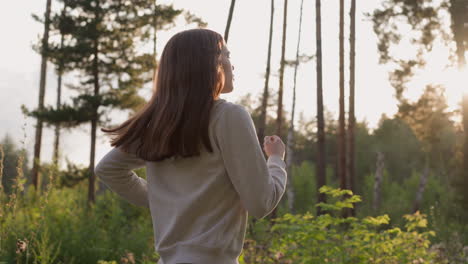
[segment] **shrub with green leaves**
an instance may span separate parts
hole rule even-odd
[[[247,247],[243,257],[243,263],[255,263],[261,259],[263,263],[286,263],[303,264],[328,263],[341,264],[350,263],[357,264],[380,263],[389,264],[412,263],[435,263],[435,253],[429,250],[430,242],[429,238],[436,235],[433,231],[427,230],[427,223],[426,216],[418,212],[414,214],[404,216],[406,223],[404,229],[389,227],[389,219],[388,215],[373,217],[369,216],[361,219],[353,217],[342,217],[343,209],[350,208],[362,199],[348,190],[342,190],[324,186],[319,191],[326,194],[328,203],[317,204],[328,213],[315,217],[311,213],[299,214],[288,214],[276,219],[269,233],[270,237],[259,240],[269,244],[268,249],[256,253],[264,256],[251,256],[252,250]],[[255,247],[259,249],[258,240]],[[264,221],[259,223],[264,225]]]

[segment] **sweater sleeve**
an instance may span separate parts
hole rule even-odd
[[[95,175],[101,179],[110,189],[131,203],[135,205],[141,206],[149,208],[149,204],[147,196],[147,184],[146,180],[140,177],[134,172],[131,170],[143,167],[145,166],[145,161],[139,158],[134,154],[125,152],[120,149],[115,147],[103,157],[94,169]]]
[[[233,104],[227,108],[217,121],[216,128],[216,139],[222,155],[227,173],[233,185],[240,197],[242,203],[248,212],[255,217],[260,219],[270,214],[277,205],[284,194],[287,180],[286,165],[282,158],[278,155],[271,155],[266,162],[263,152],[259,143],[253,121],[250,115],[243,106]]]

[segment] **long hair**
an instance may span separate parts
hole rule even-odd
[[[200,149],[204,146],[209,152],[213,152],[209,137],[208,129],[211,109],[222,90],[222,65],[220,59],[221,52],[224,41],[221,35],[208,29],[191,29],[176,34],[167,43],[162,53],[157,73],[153,81],[153,93],[151,99],[135,115],[113,129],[101,129],[101,131],[117,136],[111,140],[111,146],[120,147],[125,151],[135,153],[138,157],[148,161],[159,161],[172,157],[188,157],[200,155]]]

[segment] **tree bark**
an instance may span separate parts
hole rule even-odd
[[[95,162],[96,135],[98,119],[97,107],[93,105],[93,117],[91,121],[91,138],[90,155],[89,174],[88,197],[88,204],[95,202],[95,180],[96,180],[94,172]],[[100,87],[99,82],[99,40],[97,34],[93,44],[94,46],[93,73],[94,89],[94,96],[98,96]],[[97,5],[95,13],[95,19],[98,20],[99,16],[99,1],[97,1]],[[98,30],[96,27],[96,31]]]
[[[320,188],[326,184],[326,165],[325,160],[326,153],[325,144],[326,140],[325,135],[325,123],[324,119],[323,98],[322,75],[322,49],[321,26],[321,0],[316,0],[316,62],[317,84],[317,136],[318,140],[317,145],[317,164],[316,168],[317,192],[317,203],[326,202],[326,196],[318,191]],[[321,215],[323,213],[320,207],[317,207],[317,215]]]
[[[54,148],[53,161],[55,165],[58,169],[59,165],[60,153],[59,154],[60,136],[60,124],[56,124],[54,133],[55,135],[54,144]],[[58,69],[57,90],[57,95],[56,108],[60,110],[61,104],[61,99],[62,83],[63,67],[64,67],[63,63],[63,59],[61,58],[59,62]],[[65,15],[67,5],[65,0],[64,5],[62,12],[62,19]],[[64,48],[63,47],[64,41],[64,36],[65,35],[61,34],[60,49]]]
[[[286,162],[289,179],[287,182],[287,192],[288,208],[291,213],[295,212],[294,211],[294,192],[292,182],[292,168],[294,157],[294,147],[295,142],[294,133],[295,129],[294,128],[295,114],[296,98],[297,76],[298,69],[299,63],[299,56],[301,37],[302,26],[303,4],[304,0],[302,0],[301,3],[300,10],[299,27],[297,44],[294,74],[293,97],[292,104],[291,121],[287,137],[287,144]]]
[[[344,0],[340,0],[340,5],[339,46],[339,132],[338,155],[339,162],[338,165],[338,174],[340,181],[340,189],[347,189],[346,180],[346,161],[345,120],[345,113],[344,90]]]
[[[158,24],[157,17],[158,19],[157,8],[158,10],[157,4],[157,0],[155,0],[154,3],[153,25],[154,32],[153,35],[153,51],[154,65],[155,65],[154,69],[153,76],[156,76],[157,68],[157,58],[156,60],[157,54],[157,28]]]
[[[429,165],[427,160],[426,159],[425,166],[423,173],[421,173],[420,177],[420,181],[418,189],[416,194],[416,198],[414,203],[412,212],[414,213],[419,210],[420,210],[421,205],[424,191],[425,191],[425,185],[426,187],[429,171]]]
[[[284,78],[285,56],[286,37],[287,15],[287,10],[288,0],[284,0],[283,30],[282,45],[282,50],[280,66],[279,75],[279,81],[278,104],[277,112],[276,129],[276,136],[277,134],[280,138],[282,134],[282,119],[283,103],[282,105],[283,97],[283,88]],[[276,218],[277,214],[277,208],[275,208],[271,214],[271,218]]]
[[[449,10],[451,14],[452,20],[452,30],[454,35],[454,39],[456,44],[456,50],[458,61],[458,66],[461,68],[466,65],[465,50],[466,52],[465,39],[468,43],[468,28],[465,28],[465,23],[468,23],[468,19],[466,19],[466,12],[468,12],[468,7],[464,5],[468,5],[465,1],[455,0],[450,0],[451,5]]]
[[[228,18],[225,30],[224,37],[226,44],[228,41],[229,33],[232,19],[235,5],[235,0],[231,0],[231,3],[229,11]]]
[[[282,134],[282,125],[283,105],[283,89],[284,79],[285,57],[286,40],[287,20],[287,12],[288,0],[284,0],[284,6],[283,25],[282,48],[280,67],[279,74],[279,80],[278,103],[277,113],[276,130],[276,134],[279,136],[283,135]]]
[[[356,193],[355,184],[355,121],[356,123],[355,116],[355,29],[356,7],[356,0],[351,0],[350,21],[350,91],[349,96],[348,137],[348,176],[348,187],[354,194]],[[356,208],[354,207],[350,209],[351,216],[356,216]]]
[[[467,187],[468,189],[468,95],[464,93],[462,100],[462,121],[464,132],[463,154],[463,162],[462,166],[463,168],[461,176],[462,178],[461,185],[462,185],[461,189],[464,189],[462,196],[462,199],[465,203],[468,202],[468,194],[466,190]]]
[[[39,90],[38,111],[43,110],[44,106],[44,102],[46,83],[47,61],[48,44],[49,32],[50,20],[51,4],[51,0],[47,0],[46,5],[45,17],[44,30],[44,34],[42,40],[41,58],[40,81]],[[40,155],[41,151],[42,131],[43,126],[43,122],[39,119],[37,119],[37,122],[35,134],[34,157],[33,159],[32,178],[32,182],[36,190],[38,190],[39,186]]]
[[[265,134],[266,120],[266,113],[268,105],[269,93],[269,83],[271,63],[271,58],[272,40],[273,32],[274,10],[274,0],[271,0],[270,26],[268,46],[267,62],[266,69],[264,89],[263,93],[261,110],[259,126],[258,131],[258,136],[260,144],[262,145]]]
[[[291,126],[289,130],[288,131],[287,139],[286,166],[287,164],[286,170],[289,177],[288,177],[286,189],[287,203],[288,209],[290,213],[294,213],[294,191],[292,181],[292,172],[293,158],[294,152],[293,154],[294,134],[294,129],[291,124]]]
[[[376,215],[378,213],[378,209],[380,205],[381,197],[381,185],[383,177],[384,165],[384,157],[383,153],[379,151],[378,153],[377,151],[377,157],[376,168],[374,184],[374,189],[373,210]]]
[[[463,70],[466,66],[466,61],[465,54],[467,46],[465,44],[465,40],[468,44],[468,27],[464,24],[468,25],[468,19],[466,15],[468,11],[468,4],[466,1],[454,0],[450,0],[451,5],[449,10],[452,18],[452,29],[456,46],[456,50],[458,62],[458,69]],[[467,182],[468,176],[468,94],[463,94],[461,103],[462,123],[464,128],[463,159],[463,168],[461,176],[464,179],[462,184]],[[468,195],[464,194],[464,201],[468,200]]]

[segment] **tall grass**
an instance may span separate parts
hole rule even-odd
[[[21,155],[18,159],[17,174],[14,181],[14,190],[9,197],[1,196],[2,202],[7,201],[6,207],[2,205],[0,223],[0,263],[38,263],[42,264],[63,263],[97,263],[101,261],[117,261],[129,263],[155,263],[159,257],[154,251],[154,244],[151,217],[148,210],[131,205],[113,193],[108,192],[98,197],[95,204],[88,207],[86,197],[87,182],[83,182],[72,188],[56,188],[54,184],[59,173],[58,168],[52,164],[42,164],[41,174],[48,177],[48,182],[44,192],[40,194],[32,187],[25,189],[22,169],[22,160]]]
[[[0,264],[20,263],[47,264],[62,263],[66,264],[81,263],[92,264],[119,261],[119,263],[154,263],[160,258],[154,251],[153,231],[150,213],[147,209],[137,207],[130,204],[111,192],[98,196],[95,204],[88,206],[86,196],[87,182],[83,181],[73,188],[63,187],[59,188],[56,184],[61,172],[57,165],[45,163],[41,164],[40,173],[47,183],[43,191],[35,189],[32,185],[26,186],[26,180],[23,168],[26,152],[24,146],[26,133],[22,142],[22,148],[16,159],[16,174],[12,181],[12,188],[9,194],[5,193],[2,183],[5,157],[4,146],[0,146]]]

